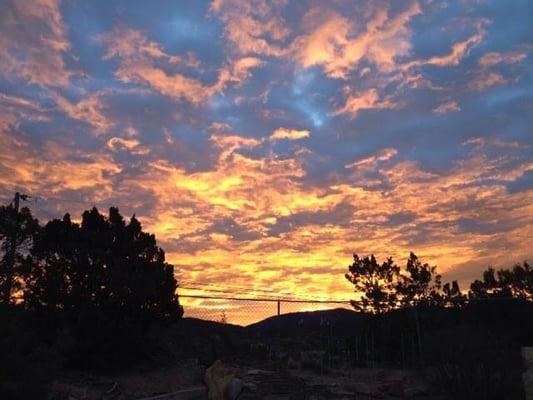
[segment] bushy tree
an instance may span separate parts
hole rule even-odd
[[[23,280],[28,272],[31,263],[30,252],[34,236],[39,228],[38,221],[32,215],[29,209],[25,207],[17,211],[12,205],[7,206],[0,206],[0,303],[7,304],[13,301],[14,294],[21,291],[23,286]]]
[[[455,280],[450,283],[449,282],[445,283],[442,287],[442,293],[440,297],[440,300],[439,304],[443,306],[460,307],[464,306],[467,298],[467,296],[461,292],[458,282]]]
[[[134,216],[127,224],[116,208],[110,208],[108,216],[101,215],[96,208],[83,213],[81,223],[74,223],[67,213],[63,219],[52,220],[45,225],[35,242],[32,254],[37,262],[33,267],[31,277],[25,292],[25,300],[30,308],[66,312],[75,315],[82,315],[97,310],[111,318],[128,318],[147,322],[153,320],[173,320],[179,318],[183,312],[176,293],[177,283],[173,274],[173,266],[165,262],[165,252],[157,246],[154,235],[143,232],[139,222]]]
[[[516,298],[528,300],[533,300],[533,268],[526,261],[522,264],[517,264],[510,269],[501,269],[497,271],[491,267],[484,271],[482,280],[476,280],[471,284],[469,295],[471,299],[496,298]]]
[[[354,285],[355,292],[362,294],[360,300],[351,302],[354,308],[361,311],[379,314],[386,312],[397,307],[398,300],[396,287],[399,278],[400,268],[393,261],[390,257],[380,265],[372,254],[370,257],[359,258],[355,253],[353,257],[353,262],[349,267],[349,272],[345,275],[346,279]]]
[[[439,304],[441,297],[441,275],[438,274],[435,266],[431,266],[426,263],[422,263],[412,251],[406,263],[405,272],[401,274],[397,287],[398,294],[400,295],[402,306],[432,305]]]
[[[380,314],[397,308],[412,307],[422,305],[447,307],[452,306],[462,306],[467,298],[461,292],[457,280],[443,285],[435,266],[431,266],[426,263],[422,263],[415,254],[411,252],[404,269],[397,266],[390,257],[383,263],[378,263],[373,255],[363,258],[354,255],[354,261],[349,267],[349,271],[345,276],[354,286],[355,292],[362,294],[360,299],[352,302],[354,308],[361,311]]]

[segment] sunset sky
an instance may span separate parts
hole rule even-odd
[[[460,279],[464,287],[488,265],[503,266],[533,257],[533,2],[468,0],[446,1],[268,1],[218,0],[163,1],[1,0],[0,5],[0,201],[9,203],[16,189],[34,197],[29,206],[42,221],[70,212],[75,217],[94,204],[103,211],[116,204],[127,217],[135,213],[148,231],[155,233],[182,284],[199,282],[330,298],[350,298],[352,289],[343,276],[353,253],[395,257],[402,264],[411,250],[443,271],[446,279]]]

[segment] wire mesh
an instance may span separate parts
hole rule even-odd
[[[223,296],[198,296],[180,295],[180,302],[184,308],[184,317],[189,317],[246,326],[273,316],[291,313],[332,309],[335,308],[346,308],[350,310],[351,306],[348,302],[326,301],[321,302],[289,299],[261,298],[256,299],[240,298],[230,298]]]

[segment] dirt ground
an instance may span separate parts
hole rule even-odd
[[[431,394],[428,387],[415,372],[390,369],[357,369],[345,371],[329,371],[323,374],[319,372],[302,369],[292,369],[280,368],[272,364],[255,366],[230,364],[237,371],[236,376],[246,384],[238,398],[243,400],[256,399],[281,400],[298,399],[417,399],[436,400],[441,398]],[[173,366],[150,371],[140,371],[114,376],[97,376],[85,374],[66,374],[54,382],[51,388],[49,400],[87,400],[114,399],[118,400],[141,399],[197,399],[208,398],[203,380],[206,366],[199,365],[196,360],[187,360]]]

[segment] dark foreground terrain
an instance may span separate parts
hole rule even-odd
[[[471,321],[468,312],[463,311],[452,318],[463,318],[459,323],[441,323],[434,313],[418,315],[421,340],[419,344],[412,315],[404,313],[391,314],[383,321],[369,321],[367,317],[352,311],[340,309],[335,310],[288,314],[271,318],[246,327],[187,318],[174,325],[153,329],[150,333],[164,347],[164,351],[135,367],[127,366],[112,371],[60,372],[49,386],[48,399],[90,400],[103,399],[207,399],[207,391],[213,383],[237,391],[239,399],[507,399],[524,399],[522,376],[524,369],[517,340],[527,337],[527,323],[515,331],[509,322],[524,317],[523,310],[507,311],[507,325],[489,329],[483,321]],[[234,398],[231,394],[213,398]],[[485,316],[490,320],[494,310]],[[477,318],[484,313],[476,310]]]

